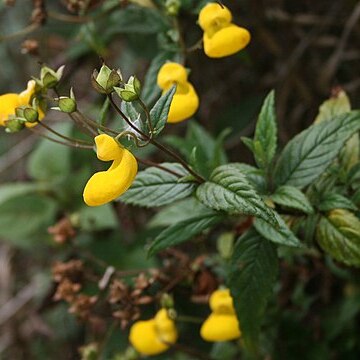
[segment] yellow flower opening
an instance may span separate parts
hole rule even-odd
[[[6,126],[6,122],[11,115],[15,115],[15,110],[17,107],[29,105],[32,97],[35,92],[35,86],[36,84],[34,80],[30,80],[27,85],[27,89],[18,94],[14,93],[10,93],[6,94],[0,96],[0,126]],[[28,127],[36,126],[36,123],[31,123],[27,122],[24,124]],[[39,119],[41,120],[44,116],[43,112],[39,108]]]
[[[108,170],[95,173],[88,181],[84,189],[83,196],[85,203],[90,206],[99,206],[109,202],[115,199],[124,193],[131,185],[134,180],[138,170],[137,161],[130,151],[122,147],[110,135],[102,134],[95,137],[95,141],[97,150],[97,157],[103,161],[114,161]]]
[[[236,316],[231,295],[229,289],[216,290],[211,296],[209,301],[212,312],[202,325],[200,332],[202,338],[207,341],[212,342],[216,342],[233,340],[239,338],[241,334],[238,320]]]
[[[250,35],[249,31],[232,23],[232,14],[227,8],[217,3],[208,3],[200,12],[198,22],[204,33],[203,38],[205,54],[212,58],[219,58],[228,56],[238,52],[247,46],[250,41]]]
[[[170,319],[166,309],[162,309],[157,312],[154,318],[144,321],[138,321],[133,324],[130,330],[129,340],[133,347],[141,354],[150,356],[159,354],[169,349],[171,345],[175,343],[178,337],[178,335],[174,321]]]
[[[190,82],[188,82],[188,77],[186,69],[181,64],[170,62],[163,65],[158,73],[157,82],[159,87],[163,90],[163,94],[167,92],[174,84],[177,85],[177,88],[171,104],[168,116],[168,122],[172,123],[176,123],[187,119],[194,115],[199,106],[199,98],[194,88]]]

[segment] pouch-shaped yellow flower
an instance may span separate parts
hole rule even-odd
[[[22,92],[18,94],[14,93],[10,93],[6,94],[0,96],[0,126],[6,126],[5,122],[10,116],[15,114],[15,110],[17,107],[29,105],[31,98],[35,92],[35,86],[36,84],[34,80],[30,80],[27,85],[27,89]],[[24,124],[29,128],[37,124],[28,122]],[[39,109],[39,119],[41,120],[44,116],[43,112]]]
[[[130,330],[129,340],[133,347],[140,353],[144,355],[156,355],[166,351],[170,348],[170,345],[175,343],[178,336],[174,321],[169,318],[166,309],[160,309],[152,320],[138,321],[133,324]]]
[[[224,289],[222,290],[218,290],[213,293],[210,298],[210,307],[212,312],[202,325],[200,332],[202,338],[207,341],[213,342],[234,340],[241,336],[238,320],[236,316],[231,295],[229,289]]]
[[[83,196],[85,203],[90,206],[98,206],[109,202],[115,199],[125,192],[131,185],[134,180],[138,170],[137,161],[130,151],[122,147],[110,135],[102,134],[95,137],[95,141],[97,150],[97,157],[103,161],[114,161],[108,170],[95,173],[88,181],[84,189]]]
[[[246,47],[250,40],[250,34],[247,30],[232,23],[232,13],[226,8],[217,3],[208,3],[201,11],[199,15],[199,24],[204,32],[203,38],[205,54],[212,58],[220,58],[234,54]]]
[[[170,62],[163,65],[158,73],[157,82],[159,87],[163,90],[163,94],[167,92],[174,84],[178,86],[172,100],[168,116],[168,122],[173,123],[179,122],[190,118],[197,110],[199,106],[199,98],[192,84],[187,80],[188,76],[185,68],[181,64]]]

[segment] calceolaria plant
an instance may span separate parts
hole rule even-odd
[[[196,335],[202,342],[220,344],[231,342],[235,347],[234,360],[239,348],[251,355],[261,357],[263,351],[261,333],[269,302],[274,302],[282,259],[316,257],[320,262],[347,267],[360,267],[360,139],[360,110],[352,110],[346,93],[340,90],[320,106],[319,114],[310,126],[298,134],[283,146],[279,145],[274,90],[266,96],[257,119],[254,136],[241,139],[253,156],[253,165],[240,162],[229,162],[224,147],[224,140],[231,130],[223,132],[215,140],[193,118],[203,100],[186,62],[186,45],[178,33],[172,45],[177,47],[174,56],[163,57],[143,84],[135,73],[125,80],[121,71],[105,62],[93,72],[90,82],[103,101],[101,112],[92,118],[82,112],[75,83],[65,97],[60,94],[60,84],[63,80],[63,66],[56,71],[47,66],[42,66],[39,77],[29,81],[27,90],[0,96],[0,124],[9,132],[30,131],[61,145],[91,151],[91,156],[100,160],[95,168],[82,174],[66,174],[71,181],[82,183],[82,196],[77,186],[71,199],[76,205],[67,221],[49,231],[56,233],[60,242],[76,248],[76,229],[82,232],[77,207],[83,199],[88,207],[101,207],[112,203],[109,214],[120,204],[155,209],[155,214],[148,225],[158,230],[149,236],[145,249],[149,259],[168,257],[161,266],[130,274],[107,264],[99,263],[105,268],[96,291],[89,291],[83,261],[73,259],[53,266],[54,279],[57,284],[55,299],[67,301],[71,311],[84,321],[98,319],[105,310],[97,311],[102,305],[113,317],[105,323],[110,327],[120,324],[122,329],[129,332],[129,350],[116,359],[136,359],[140,356],[155,356],[171,351],[183,351],[194,357],[205,358],[198,349],[189,351],[183,344],[183,322],[196,322]],[[201,28],[204,53],[211,58],[219,58],[233,55],[244,49],[250,42],[250,31],[233,23],[231,11],[220,2],[205,4],[199,11],[198,24]],[[202,312],[188,314],[180,307],[176,287],[194,282],[199,273],[208,276]],[[46,121],[56,109],[73,121],[77,136],[73,137],[70,130],[54,128]],[[164,12],[168,21],[175,21],[173,31],[179,32],[177,17],[181,7],[180,1],[166,1]],[[196,243],[202,235],[208,250],[199,261],[186,252],[187,244]],[[187,136],[163,136],[164,130],[184,121],[188,129]],[[158,150],[168,161],[159,163],[147,159],[148,151]],[[82,349],[84,360],[86,351],[97,353],[102,349],[98,345]],[[50,187],[40,191],[51,193],[58,184],[55,180]],[[136,2],[152,8],[152,1]],[[150,304],[156,304],[150,311],[140,311]],[[85,243],[89,226],[80,242]],[[111,109],[116,116],[116,120],[109,118]],[[42,172],[37,180],[46,180]]]

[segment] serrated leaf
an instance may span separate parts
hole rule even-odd
[[[337,209],[330,212],[327,217],[322,217],[318,225],[316,236],[317,241],[323,250],[331,255],[335,259],[348,265],[360,267],[360,220],[352,213],[346,210]]]
[[[336,193],[328,193],[324,194],[319,205],[318,206],[319,210],[324,211],[328,211],[336,209],[345,209],[352,210],[356,211],[357,209],[356,205],[349,199],[340,194]]]
[[[309,184],[323,173],[337,155],[349,137],[360,129],[360,111],[353,111],[346,114],[340,115],[331,121],[326,121],[313,125],[296,136],[287,144],[283,151],[275,168],[275,181],[277,185],[290,185],[302,188]]]
[[[246,177],[252,186],[261,194],[266,192],[267,185],[263,170],[260,169],[256,167],[243,163],[231,163],[231,166],[233,166],[237,168],[240,172],[244,173]]]
[[[231,293],[234,300],[234,304],[239,321],[245,346],[250,350],[256,351],[258,338],[261,324],[268,300],[271,295],[276,279],[278,271],[278,260],[275,246],[264,238],[253,229],[251,229],[239,238],[235,246],[231,262],[231,268],[228,282]]]
[[[165,205],[184,198],[192,194],[195,188],[195,184],[192,182],[181,182],[178,177],[163,170],[156,167],[150,167],[145,170],[138,173],[130,189],[123,195],[119,199],[124,202],[129,204],[147,207],[155,207]],[[187,176],[189,175],[181,165],[176,163],[162,163],[161,166],[173,171],[183,176]]]
[[[261,235],[268,240],[278,244],[293,247],[302,247],[302,243],[300,241],[295,235],[288,227],[283,219],[276,212],[275,214],[279,225],[276,227],[273,226],[261,219],[257,218],[254,222],[254,226],[258,232]]]
[[[198,214],[209,208],[207,208],[194,197],[190,197],[176,202],[173,204],[167,206],[159,211],[150,221],[148,225],[150,227],[161,227],[170,226],[180,221],[183,221],[192,217],[197,214]]]
[[[158,252],[169,247],[182,243],[223,220],[224,216],[208,209],[201,214],[200,214],[180,222],[167,228],[159,234],[151,245],[149,249],[149,256],[152,256]]]
[[[171,103],[174,95],[176,91],[176,85],[174,85],[163,95],[159,99],[151,110],[150,113],[150,117],[152,125],[154,131],[154,135],[158,135],[162,131],[166,124]]]
[[[290,208],[294,209],[299,210],[307,214],[313,214],[314,210],[310,202],[304,193],[299,189],[292,186],[285,186],[280,187],[276,189],[275,193],[271,195],[271,199],[277,204]]]
[[[256,162],[259,167],[265,168],[269,166],[275,154],[277,145],[277,129],[275,109],[275,99],[274,91],[271,91],[266,98],[263,104],[257,121],[254,138],[254,154]]]
[[[265,204],[248,181],[243,173],[237,167],[229,165],[221,165],[213,171],[211,175],[210,180],[200,185],[197,190],[196,195],[199,200],[205,205],[212,209],[225,211],[231,213],[245,214],[258,217],[274,225],[278,224],[272,210],[268,207]]]
[[[160,52],[151,62],[146,74],[144,81],[144,83],[141,94],[141,97],[145,104],[149,105],[153,103],[155,99],[159,97],[161,93],[161,89],[157,85],[157,76],[160,69],[167,60],[173,60],[173,54],[169,52]]]

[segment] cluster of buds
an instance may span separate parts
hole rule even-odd
[[[13,133],[17,132],[21,130],[25,127],[26,123],[36,123],[39,119],[38,105],[36,105],[37,101],[35,98],[33,101],[33,106],[27,105],[20,106],[15,109],[15,114],[10,116],[6,122],[6,126],[5,131],[9,133]]]

